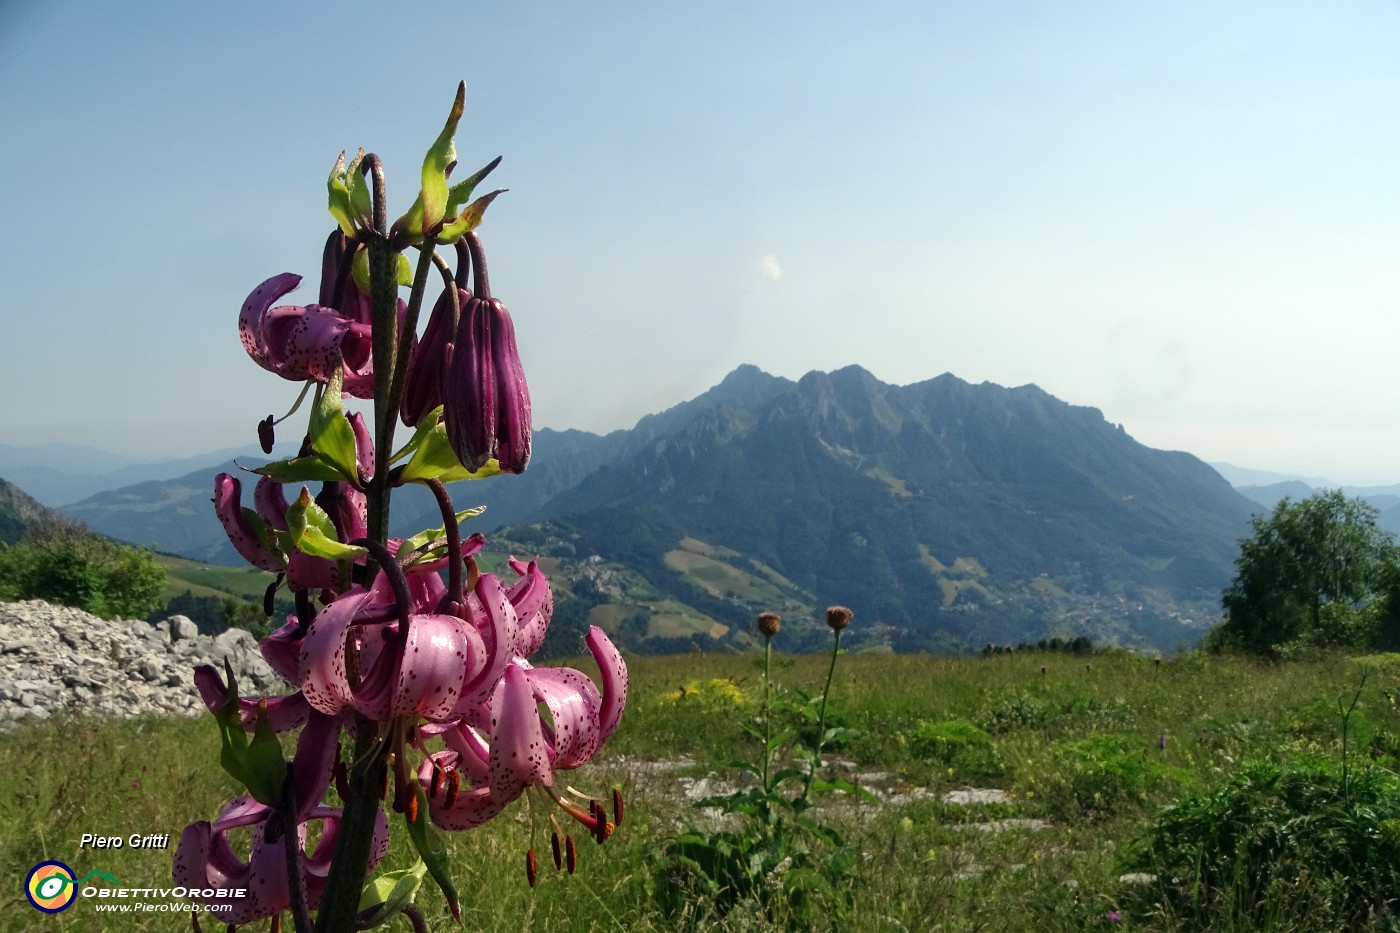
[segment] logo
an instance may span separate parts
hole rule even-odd
[[[77,896],[77,887],[73,871],[66,864],[56,861],[46,861],[35,865],[27,876],[25,890],[27,898],[33,907],[42,912],[55,913],[62,911],[71,905]]]

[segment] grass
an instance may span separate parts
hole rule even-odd
[[[158,554],[156,560],[167,569],[166,599],[188,591],[197,596],[219,596],[232,595],[260,600],[272,578],[270,574],[250,567],[226,567],[208,564],[168,555]]]
[[[1391,928],[1384,906],[1344,926],[1335,915],[1337,878],[1320,871],[1288,874],[1288,906],[1270,911],[1248,909],[1248,876],[1198,892],[1196,907],[1178,898],[1167,877],[1146,885],[1119,881],[1123,873],[1179,870],[1186,815],[1241,812],[1231,783],[1261,762],[1336,770],[1341,758],[1341,697],[1349,701],[1361,680],[1358,662],[1335,656],[1283,665],[1185,655],[1158,663],[1122,652],[1089,657],[1025,653],[977,658],[852,655],[840,659],[827,721],[856,731],[829,750],[852,765],[861,782],[907,801],[866,807],[831,799],[820,812],[857,852],[851,901],[816,928],[863,930],[1303,930]],[[549,862],[547,807],[522,802],[483,829],[448,837],[467,930],[722,930],[792,928],[791,919],[733,912],[722,918],[698,899],[667,915],[660,906],[668,876],[661,841],[706,819],[686,802],[682,790],[714,762],[754,755],[744,728],[761,693],[761,671],[751,656],[688,655],[631,659],[632,690],[623,726],[602,755],[570,779],[584,789],[621,785],[628,803],[626,822],[602,848],[584,838],[578,875],[556,874]],[[155,886],[169,879],[169,850],[79,850],[80,834],[170,833],[172,846],[186,822],[210,818],[236,790],[217,765],[218,738],[211,720],[106,722],[70,719],[23,725],[1,737],[0,874],[9,879],[0,930],[189,930],[187,915],[132,915],[118,926],[82,900],[60,915],[40,917],[19,893],[28,868],[47,857],[63,860],[81,874],[98,867],[132,886]],[[1369,788],[1366,807],[1390,806],[1400,723],[1400,668],[1384,659],[1372,663],[1349,727],[1353,789]],[[815,692],[825,675],[825,657],[777,657],[775,678],[785,690]],[[967,786],[1001,788],[1010,802],[965,806],[945,803],[940,795]],[[433,929],[452,929],[440,897],[426,891],[420,899]],[[525,851],[532,845],[541,855],[541,881],[533,891],[524,882]],[[402,869],[414,861],[399,830],[385,866]],[[1338,790],[1317,783],[1310,806],[1340,806]],[[1378,838],[1400,833],[1400,821],[1383,819]],[[1151,835],[1165,813],[1175,835]],[[1170,855],[1159,854],[1148,838],[1170,839]],[[684,768],[637,764],[681,761]]]

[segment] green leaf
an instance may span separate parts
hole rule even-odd
[[[421,482],[428,479],[438,479],[445,483],[468,479],[478,479],[496,475],[501,472],[498,461],[493,458],[474,473],[468,471],[459,461],[448,440],[445,425],[438,423],[423,437],[399,480],[400,484],[411,482]]]
[[[281,795],[287,767],[278,739],[263,715],[259,714],[251,744],[242,726],[237,682],[232,668],[226,658],[225,669],[228,685],[227,697],[214,713],[221,735],[220,763],[226,772],[248,790],[252,797],[265,805],[276,807],[281,805]]]
[[[435,529],[426,530],[408,539],[400,545],[399,553],[408,554],[427,544],[444,538],[446,534],[446,528],[442,526]],[[458,524],[481,514],[485,511],[486,506],[479,506],[457,512],[455,516]]]
[[[313,456],[272,462],[250,471],[259,475],[263,475],[284,483],[292,482],[339,481],[345,479],[338,469]]]
[[[785,743],[796,735],[795,730],[789,729],[783,731],[769,739],[766,748],[768,752],[771,752]]]
[[[447,857],[438,833],[430,824],[428,802],[421,786],[414,782],[413,786],[417,799],[417,819],[407,823],[410,839],[423,862],[446,898],[455,919],[461,923],[461,913],[457,892],[449,874]]]
[[[448,214],[455,214],[461,206],[469,202],[477,185],[499,165],[502,160],[502,156],[498,156],[488,164],[466,179],[452,186],[450,190],[447,207]]]
[[[405,906],[412,903],[427,870],[426,864],[421,858],[413,868],[384,873],[367,882],[362,892],[357,911],[359,915],[365,915],[367,911],[375,910],[369,915],[356,927],[362,929],[376,927],[387,922],[403,910]]]
[[[322,391],[318,402],[310,418],[309,433],[313,455],[338,470],[342,478],[354,483],[359,483],[356,438],[342,407],[343,366],[338,365]]]
[[[373,229],[373,216],[372,197],[369,183],[361,170],[364,153],[362,147],[351,162],[346,172],[345,185],[347,189],[352,218],[360,228]]]
[[[480,197],[470,205],[453,221],[444,226],[438,237],[439,242],[446,243],[453,243],[466,233],[479,227],[482,222],[486,210],[493,200],[509,189],[498,189]]]
[[[324,510],[313,501],[307,488],[303,486],[300,495],[289,507],[287,513],[288,534],[295,549],[311,556],[339,560],[358,560],[368,552],[364,547],[354,546],[340,542],[333,522]]]
[[[411,453],[415,453],[429,434],[440,421],[443,411],[443,406],[438,406],[421,419],[409,441],[391,456],[391,463],[396,463]]]
[[[352,259],[351,270],[354,283],[365,294],[370,293],[370,276],[368,256],[368,249],[358,249]],[[397,286],[411,286],[413,279],[413,266],[405,255],[399,253],[396,258],[397,266]]]
[[[328,191],[328,209],[344,234],[352,237],[356,232],[353,218],[354,214],[346,169],[345,154],[342,150],[327,181]]]
[[[448,174],[456,159],[454,136],[464,110],[465,86],[463,81],[458,87],[452,108],[441,132],[426,154],[421,171],[421,188],[409,210],[393,224],[392,234],[399,240],[410,245],[419,245],[436,234],[445,217],[450,194],[448,183]]]
[[[423,225],[420,231],[426,236],[443,220],[449,196],[447,175],[456,161],[455,136],[458,124],[464,112],[465,98],[465,82],[460,82],[452,108],[442,130],[425,157],[421,173],[422,183]]]

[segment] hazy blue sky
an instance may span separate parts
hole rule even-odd
[[[949,371],[972,382],[1033,383],[1072,403],[1096,406],[1144,443],[1252,467],[1326,475],[1343,482],[1400,482],[1400,263],[1400,10],[1395,3],[763,3],[448,3],[106,2],[0,0],[0,277],[1,442],[83,441],[126,453],[189,454],[251,440],[256,420],[289,404],[295,389],[252,365],[236,340],[237,308],[258,281],[285,270],[308,276],[298,297],[312,301],[325,232],[324,180],[339,150],[364,146],[386,159],[395,213],[412,200],[421,153],[440,127],[458,79],[468,81],[468,112],[457,141],[464,171],[504,154],[493,181],[512,190],[493,205],[483,229],[495,289],[516,316],[539,425],[609,431],[704,390],[741,362],[789,377],[857,362],[885,381],[905,385]]]

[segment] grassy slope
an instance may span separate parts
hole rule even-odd
[[[1027,654],[986,658],[848,656],[838,668],[829,715],[864,732],[841,752],[894,780],[940,792],[971,785],[1003,787],[1015,794],[1015,803],[980,811],[930,801],[849,812],[840,818],[862,854],[852,915],[841,920],[843,929],[1074,930],[1110,927],[1103,918],[1124,898],[1125,855],[1154,813],[1183,793],[1217,786],[1246,758],[1300,750],[1337,755],[1336,697],[1355,679],[1354,664],[1338,659],[1279,666],[1185,656],[1159,664],[1126,654],[1091,658]],[[450,839],[468,930],[581,929],[668,930],[686,926],[657,913],[653,872],[658,842],[696,816],[677,796],[677,778],[629,775],[623,759],[730,758],[751,752],[740,726],[754,709],[694,687],[708,677],[731,681],[752,701],[761,685],[753,657],[695,656],[632,659],[632,693],[623,727],[600,758],[570,781],[599,792],[620,781],[628,798],[627,820],[607,846],[582,845],[579,876],[556,875],[548,866],[547,808],[517,804],[502,820]],[[45,857],[64,860],[80,873],[99,867],[132,886],[155,885],[168,879],[169,851],[79,851],[79,834],[171,833],[172,846],[185,822],[212,817],[235,788],[217,767],[217,734],[210,720],[132,723],[70,720],[27,726],[0,738],[0,759],[9,778],[0,785],[0,874],[12,881],[0,929],[115,929],[82,901],[60,916],[38,920],[17,891],[30,866]],[[1081,798],[1094,769],[1072,751],[1087,737],[1112,733],[1134,742],[1148,772],[1123,797],[1096,804]],[[928,724],[961,717],[985,726],[995,724],[993,773],[921,755],[918,737]],[[1397,691],[1394,673],[1372,679],[1363,695],[1359,728],[1400,734],[1400,714],[1386,696]],[[824,658],[779,657],[776,679],[785,686],[816,690],[824,673]],[[990,817],[1045,818],[1050,828],[973,833],[967,825]],[[123,930],[189,930],[187,916],[150,914],[120,924]],[[524,852],[531,844],[541,853],[542,881],[533,892],[523,882]],[[428,893],[423,899],[432,929],[450,930],[440,898]],[[398,830],[387,866],[405,867],[413,862]],[[1282,918],[1276,929],[1308,929],[1315,920]],[[691,929],[718,929],[697,905]],[[1173,929],[1169,916],[1131,928]]]
[[[165,599],[189,591],[198,596],[211,596],[233,595],[260,600],[272,576],[266,573],[249,567],[225,567],[203,563],[169,555],[159,554],[156,559],[167,569],[167,586]]]

